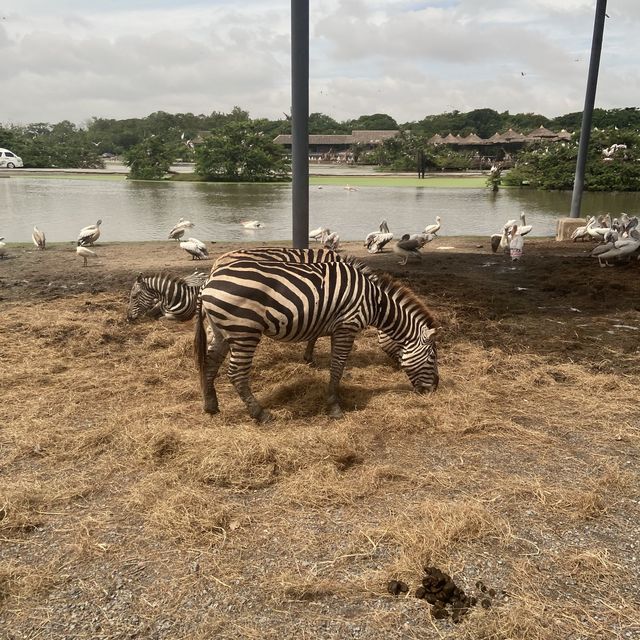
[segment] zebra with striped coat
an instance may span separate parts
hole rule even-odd
[[[149,276],[138,275],[131,289],[127,315],[128,321],[134,321],[145,315],[157,318],[162,316],[168,319],[183,322],[189,320],[195,315],[198,296],[201,288],[207,279],[207,274],[195,272],[189,276],[182,277],[159,273]]]
[[[239,260],[218,267],[202,290],[197,314],[194,349],[200,373],[205,412],[213,414],[219,411],[214,382],[221,364],[230,351],[228,372],[232,382],[252,417],[262,423],[271,417],[252,394],[249,379],[254,354],[263,334],[273,339],[291,342],[313,340],[324,335],[331,335],[331,363],[327,402],[328,415],[337,418],[342,417],[338,391],[345,364],[357,333],[372,324],[400,346],[401,366],[417,392],[436,391],[438,380],[435,318],[413,292],[387,276],[377,276],[356,260],[348,259],[335,262],[304,264]],[[213,347],[207,351],[205,323],[211,328],[215,338]]]
[[[302,249],[283,247],[259,247],[234,250],[224,254],[217,258],[210,272],[212,276],[217,268],[235,261],[245,259],[252,259],[260,261],[272,261],[289,262],[303,264],[310,264],[326,262],[340,262],[351,258],[344,257],[332,250],[323,247],[321,248]],[[378,341],[381,348],[395,364],[399,364],[401,353],[400,345],[382,332],[378,332]],[[313,338],[308,341],[303,358],[306,363],[311,364],[315,362],[313,355],[317,338]]]

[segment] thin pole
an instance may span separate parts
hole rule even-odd
[[[309,218],[309,171],[308,148],[309,84],[309,0],[291,0],[291,30],[292,92],[291,122],[292,130],[292,235],[294,248],[308,248]]]
[[[584,183],[585,172],[595,98],[603,36],[607,0],[597,0],[588,76],[588,77],[580,136],[570,214],[570,218],[579,218],[580,214]]]

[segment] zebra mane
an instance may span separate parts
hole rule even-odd
[[[414,291],[394,278],[390,275],[386,273],[378,273],[374,275],[374,279],[385,292],[393,294],[409,304],[416,309],[419,313],[425,317],[428,328],[434,328],[437,323],[436,319],[433,313],[420,298],[416,295]]]
[[[143,275],[143,280],[146,281],[153,278],[160,278],[164,280],[169,282],[174,283],[179,286],[192,286],[185,278],[184,276],[174,274],[163,271],[154,273]]]
[[[372,269],[358,258],[352,255],[346,255],[341,257],[341,261],[350,265],[357,269],[362,273],[370,277],[376,277]]]

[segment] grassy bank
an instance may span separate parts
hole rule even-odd
[[[340,186],[363,187],[412,187],[435,188],[485,188],[485,176],[449,176],[437,174],[429,175],[423,179],[402,175],[347,175],[343,176],[323,175],[310,175],[309,184],[313,186]],[[11,174],[11,178],[63,179],[84,180],[97,180],[120,181],[128,179],[128,175],[124,173],[111,173],[105,172],[85,173],[81,170],[62,170],[60,171],[32,171]],[[196,174],[190,173],[173,174],[169,179],[161,182],[192,182],[205,183]],[[227,184],[221,181],[213,184]]]

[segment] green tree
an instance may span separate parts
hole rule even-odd
[[[126,165],[130,167],[130,179],[155,180],[161,179],[166,175],[170,168],[171,164],[175,157],[175,152],[173,146],[166,143],[158,137],[154,136],[146,139],[129,149],[124,155],[124,161]]]
[[[395,119],[388,115],[377,113],[378,114],[367,115],[363,115],[358,118],[347,123],[350,129],[373,130],[395,130],[399,128]]]
[[[591,136],[585,172],[585,190],[594,191],[640,191],[640,135],[634,131],[622,131],[611,128],[606,130],[594,131]],[[572,142],[550,143],[542,143],[519,155],[515,166],[504,178],[505,183],[517,186],[526,185],[537,188],[553,190],[569,190],[573,188],[578,148],[577,136]]]
[[[264,134],[255,124],[248,120],[240,121],[230,120],[223,127],[206,138],[203,144],[196,149],[196,173],[207,181],[240,181],[251,182],[280,181],[288,179],[290,165],[282,147],[274,143],[271,137]]]

